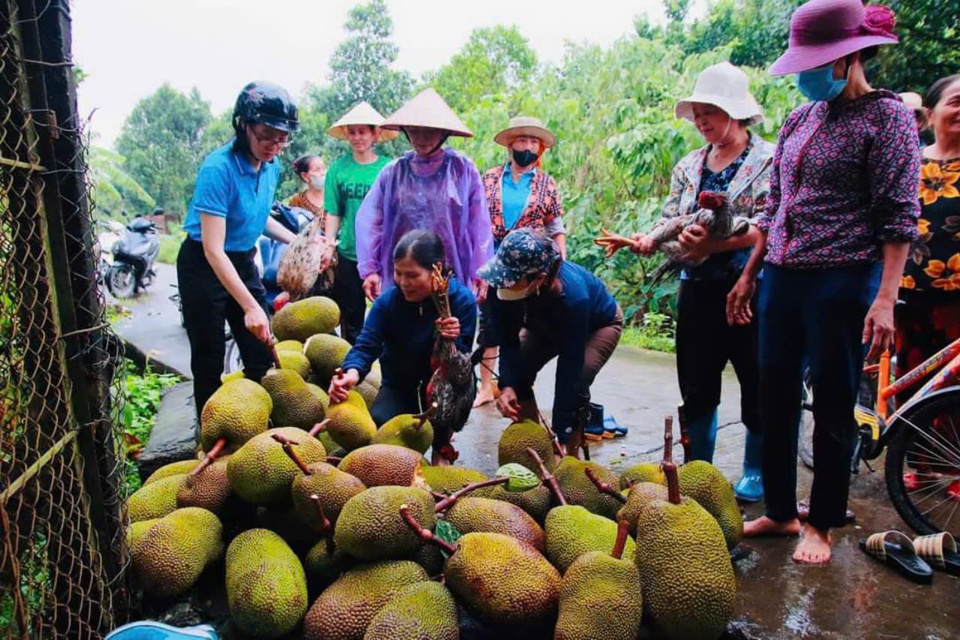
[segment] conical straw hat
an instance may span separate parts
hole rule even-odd
[[[473,134],[454,113],[439,94],[433,88],[428,88],[406,103],[384,121],[382,127],[386,129],[399,130],[404,127],[415,127],[439,129],[446,131],[451,135],[465,137],[473,137]]]
[[[346,141],[346,125],[367,125],[377,127],[381,127],[384,121],[384,117],[365,101],[362,101],[355,106],[326,131],[330,136]],[[395,131],[386,130],[381,128],[379,132],[378,142],[384,142],[395,138],[400,134]]]

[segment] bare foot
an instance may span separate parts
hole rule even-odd
[[[828,563],[831,558],[831,537],[829,531],[822,531],[808,524],[804,528],[801,541],[798,545],[793,555],[793,560],[798,563],[820,565]]]
[[[473,408],[478,408],[495,401],[495,396],[491,386],[482,386],[479,390],[474,403],[472,404]]]
[[[744,523],[744,537],[785,536],[794,536],[799,535],[801,526],[799,520],[795,519],[781,522],[775,521],[766,516],[762,516],[758,518]]]

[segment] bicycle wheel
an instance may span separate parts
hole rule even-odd
[[[890,498],[901,517],[913,530],[923,535],[947,530],[955,536],[960,535],[960,387],[952,387],[908,409],[895,426],[897,430],[888,448],[885,465],[885,477]]]

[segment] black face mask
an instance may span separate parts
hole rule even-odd
[[[512,153],[513,160],[521,167],[526,167],[535,162],[539,156],[534,152],[527,150],[513,150]]]

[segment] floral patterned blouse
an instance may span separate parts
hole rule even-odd
[[[901,284],[902,289],[914,292],[960,292],[960,157],[949,160],[937,160],[924,158],[921,167],[919,194],[921,213],[918,223],[919,238],[914,242]]]
[[[562,232],[564,227],[558,225],[564,213],[562,205],[554,179],[542,170],[536,170],[532,181],[530,193],[527,203],[513,229],[517,229],[530,227],[550,233]],[[501,242],[510,230],[506,228],[504,222],[502,197],[502,179],[508,165],[499,165],[484,173],[483,180],[493,236],[496,242]]]

